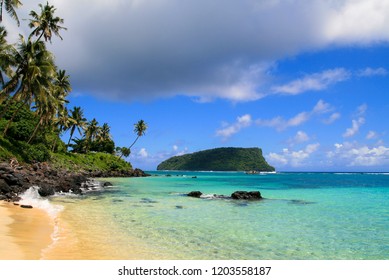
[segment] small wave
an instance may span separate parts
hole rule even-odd
[[[58,216],[61,211],[63,211],[64,207],[59,205],[54,205],[46,198],[41,197],[38,192],[38,187],[35,186],[30,188],[20,196],[21,198],[20,203],[23,204],[30,205],[34,207],[42,210],[46,212],[53,221],[54,229],[50,237],[51,237],[52,243],[46,248],[41,251],[41,257],[44,258],[45,253],[52,248],[53,248],[59,239],[59,234],[60,230],[58,222]]]
[[[20,203],[33,206],[35,208],[41,209],[48,213],[49,216],[53,219],[57,217],[59,213],[63,210],[63,207],[58,205],[54,205],[46,198],[41,197],[38,192],[38,187],[30,187],[28,190],[21,195],[21,199]]]

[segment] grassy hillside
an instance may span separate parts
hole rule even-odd
[[[188,170],[193,171],[197,170],[206,171],[246,171],[250,170],[263,171],[274,171],[275,169],[267,163],[262,154],[262,150],[258,148],[217,148],[215,149],[207,150],[185,155],[172,157],[158,165],[157,170]]]
[[[50,152],[44,144],[39,144],[29,145],[22,141],[11,140],[0,137],[0,161],[8,161],[14,157],[20,163],[31,163],[35,161],[46,161],[55,168],[68,170],[71,171],[98,171],[121,170],[127,170],[132,169],[131,164],[121,159],[114,155],[100,152],[91,152],[87,154],[81,154],[65,152],[56,153]]]

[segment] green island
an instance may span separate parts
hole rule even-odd
[[[187,154],[179,156],[175,156],[164,161],[158,165],[157,170],[177,170],[200,171],[245,171],[270,172],[275,171],[274,167],[268,164],[262,154],[262,150],[259,148],[238,148],[229,147],[225,148],[218,148],[200,151],[191,154]]]

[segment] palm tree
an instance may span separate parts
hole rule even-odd
[[[30,37],[34,36],[38,36],[37,41],[39,41],[43,37],[51,43],[51,39],[53,34],[57,36],[62,40],[62,38],[59,33],[61,29],[67,30],[66,28],[59,25],[64,23],[63,19],[54,15],[56,9],[54,6],[50,6],[47,1],[46,5],[39,4],[40,10],[41,8],[41,12],[39,15],[37,12],[33,11],[30,12],[31,19],[29,25],[29,27],[33,29],[32,33],[31,33]]]
[[[17,52],[15,54],[15,61],[17,68],[14,74],[8,82],[3,86],[2,95],[8,95],[7,101],[5,108],[1,114],[0,118],[4,115],[5,111],[10,103],[15,101],[20,103],[20,108],[26,104],[40,103],[41,105],[44,98],[53,88],[53,81],[56,75],[54,60],[53,55],[46,48],[45,44],[39,41],[33,42],[30,40],[25,40],[23,36],[20,35],[20,41]],[[5,135],[10,123],[13,119],[12,118],[2,133]],[[14,112],[17,114],[18,110]]]
[[[137,135],[137,136],[134,142],[130,145],[129,150],[135,144],[140,137],[144,135],[146,130],[147,130],[147,124],[143,121],[145,120],[140,120],[135,124],[134,125],[134,131]]]
[[[44,127],[51,126],[59,112],[65,109],[65,104],[69,102],[66,99],[68,94],[67,87],[61,87],[58,82],[58,76],[54,80],[54,81],[50,87],[46,89],[46,92],[38,96],[35,100],[35,104],[36,112],[39,116],[39,120],[28,142],[26,143],[30,143],[35,136],[37,131],[39,127],[43,126]]]
[[[100,128],[101,129],[98,125],[98,123],[96,119],[94,118],[93,120],[88,123],[86,128],[85,131],[85,137],[87,149],[88,152],[92,144],[96,139],[100,132]]]
[[[73,123],[74,123],[74,121],[70,116],[67,108],[66,107],[62,107],[64,108],[58,112],[57,116],[54,120],[54,124],[58,133],[59,138],[62,134],[64,132],[68,131]],[[52,151],[54,151],[55,150],[58,138],[55,138],[54,145],[53,143]]]
[[[14,50],[13,46],[8,44],[6,39],[7,35],[7,33],[6,29],[2,26],[0,26],[0,88],[2,89],[5,85],[5,79],[6,75],[8,77],[12,76],[12,66],[14,66]],[[0,104],[2,103],[3,97],[2,99],[2,94],[0,94]]]
[[[17,8],[21,6],[23,4],[18,0],[1,0],[0,3],[0,22],[2,22],[2,19],[3,7],[5,7],[5,9],[11,17],[12,18],[16,21],[18,26],[20,26],[20,22],[16,13],[15,8]]]
[[[98,141],[104,142],[105,141],[111,140],[110,129],[109,125],[106,123],[104,123],[102,127],[99,130],[99,134],[97,135]]]
[[[83,130],[85,129],[86,121],[87,121],[83,114],[83,111],[81,107],[74,107],[73,110],[70,111],[71,115],[72,116],[70,116],[73,121],[69,128],[70,130],[70,137],[67,145],[69,146],[72,139],[74,133],[76,129],[78,130],[79,134],[82,134],[81,129]]]
[[[131,152],[130,148],[124,147],[117,147],[117,152],[121,154],[120,155],[119,159],[121,159],[124,155],[124,157],[128,157],[131,153]]]

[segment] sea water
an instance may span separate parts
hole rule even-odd
[[[89,192],[84,195],[57,195],[49,202],[62,208],[60,218],[66,222],[72,234],[85,251],[92,250],[94,254],[78,255],[79,258],[116,259],[212,259],[232,259],[237,260],[254,259],[294,260],[307,259],[331,260],[342,259],[389,259],[389,173],[285,173],[248,175],[244,173],[224,172],[150,172],[152,176],[143,178],[108,178],[113,186]],[[251,191],[260,191],[264,199],[259,201],[240,201],[214,197],[213,194],[229,196],[236,190]],[[196,199],[185,195],[191,191],[201,191],[203,196]]]

